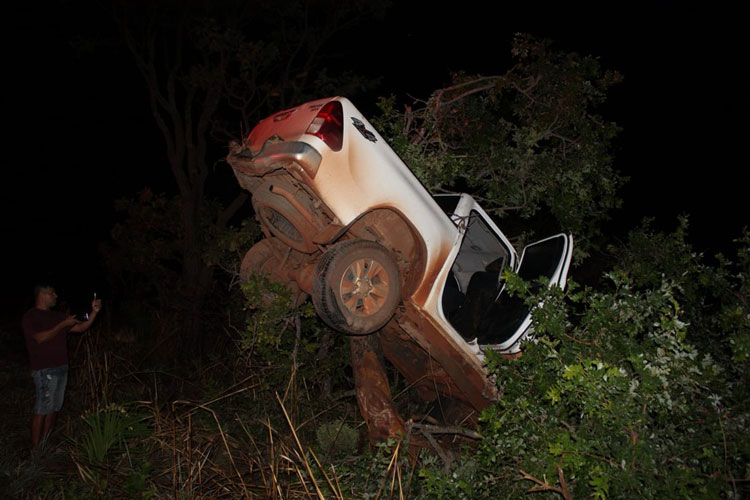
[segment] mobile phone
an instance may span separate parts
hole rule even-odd
[[[83,322],[88,321],[89,317],[89,314],[87,313],[82,313],[84,314],[80,314],[76,315],[76,319],[79,321]]]

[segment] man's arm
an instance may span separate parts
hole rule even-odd
[[[70,330],[70,332],[79,333],[85,332],[90,327],[93,322],[95,318],[97,313],[92,311],[89,316],[89,319],[83,322],[79,322],[73,326]]]
[[[50,329],[35,333],[31,336],[34,341],[38,343],[42,343],[51,340],[60,333],[66,328],[72,326],[74,329],[78,322],[74,316],[70,316]]]
[[[69,331],[76,333],[81,333],[86,331],[92,324],[98,313],[101,309],[102,305],[100,299],[95,299],[92,303],[92,310],[87,321],[76,323]]]

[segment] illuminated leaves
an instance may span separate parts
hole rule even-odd
[[[619,205],[617,190],[625,180],[613,168],[609,150],[619,127],[597,115],[598,106],[604,102],[609,88],[621,80],[618,74],[601,69],[596,58],[551,50],[550,43],[519,35],[513,46],[517,64],[500,76],[454,74],[452,85],[433,92],[428,99],[406,107],[402,113],[396,112],[394,99],[381,100],[382,117],[376,123],[398,153],[427,187],[434,192],[467,191],[480,200],[484,208],[498,216],[513,215],[526,219],[542,214],[551,215],[564,230],[575,232],[580,249],[588,247],[609,210]]]
[[[620,267],[606,274],[608,284],[597,290],[572,286],[566,292],[540,287],[540,296],[529,294],[538,287],[506,274],[507,291],[524,297],[532,304],[544,302],[533,314],[535,334],[524,346],[521,358],[508,360],[488,351],[487,364],[503,394],[502,400],[482,413],[482,439],[472,459],[494,475],[482,482],[459,477],[438,486],[463,498],[493,498],[500,487],[504,498],[527,498],[529,490],[544,485],[551,498],[560,496],[564,479],[571,498],[742,498],[744,483],[732,484],[732,478],[746,477],[750,454],[747,438],[750,410],[747,391],[750,367],[741,349],[747,345],[748,289],[750,238],[746,234],[738,242],[736,263],[722,257],[709,265],[691,251],[683,228],[670,235],[636,230]],[[472,487],[467,491],[450,490],[462,480]],[[634,255],[651,261],[632,262]]]

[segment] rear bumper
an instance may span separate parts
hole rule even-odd
[[[298,165],[311,180],[316,175],[322,159],[321,153],[305,142],[277,142],[266,146],[258,153],[253,155],[251,151],[238,145],[232,149],[227,157],[227,161],[237,173],[253,176],[262,176],[273,170],[281,168],[287,168],[292,165]]]

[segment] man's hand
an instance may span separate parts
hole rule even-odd
[[[94,298],[91,304],[92,311],[87,320],[83,322],[78,323],[73,326],[70,331],[76,333],[81,333],[87,330],[92,324],[95,318],[102,307],[102,303],[100,299]]]
[[[61,321],[59,325],[58,326],[60,329],[74,326],[80,323],[80,319],[79,321],[74,315],[69,315],[65,320]]]

